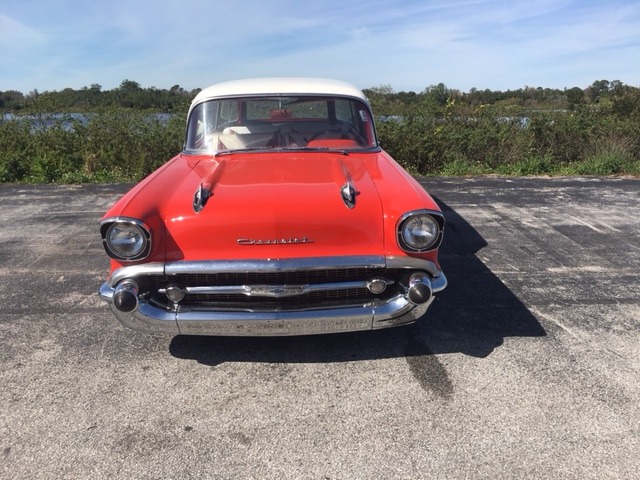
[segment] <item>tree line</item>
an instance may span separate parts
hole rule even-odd
[[[543,111],[574,111],[583,108],[604,108],[625,116],[638,115],[640,112],[640,88],[624,84],[620,81],[597,80],[585,88],[576,87],[561,89],[525,87],[515,90],[500,91],[472,89],[468,92],[448,88],[444,83],[429,86],[420,92],[395,92],[390,85],[384,85],[364,90],[377,115],[412,115],[426,107],[443,114],[447,104],[454,104],[460,107],[468,107],[469,114],[481,106],[492,106],[494,110],[510,113],[524,113]]]
[[[35,109],[62,112],[85,112],[108,107],[117,107],[168,112],[174,112],[186,109],[192,99],[201,89],[187,91],[178,85],[174,85],[169,89],[161,89],[154,87],[144,88],[137,82],[130,80],[123,80],[119,86],[111,90],[103,90],[101,85],[95,84],[76,90],[68,88],[58,91],[47,91],[41,92],[34,90],[26,94],[15,90],[5,91],[0,91],[0,109],[6,112],[17,113]]]
[[[518,110],[525,112],[533,110],[574,110],[584,107],[596,107],[604,105],[623,115],[632,115],[640,109],[640,88],[624,84],[620,81],[597,80],[585,88],[578,87],[559,89],[526,86],[520,89],[503,91],[470,89],[469,93],[449,88],[444,84],[430,85],[420,92],[406,91],[396,92],[389,84],[363,89],[371,102],[377,115],[410,115],[427,106],[444,108],[448,102],[473,108],[485,105],[491,105],[512,113]],[[137,81],[123,80],[119,86],[111,90],[104,90],[100,84],[94,84],[75,90],[69,87],[59,91],[43,91],[33,90],[25,94],[16,90],[0,91],[0,111],[15,113],[35,108],[61,112],[68,111],[81,112],[115,106],[125,108],[148,109],[166,112],[185,110],[191,100],[201,89],[187,90],[176,84],[169,89],[160,89],[155,87],[143,88]]]

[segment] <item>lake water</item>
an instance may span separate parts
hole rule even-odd
[[[61,125],[67,130],[71,130],[75,124],[79,123],[83,125],[87,125],[93,116],[100,115],[95,113],[55,113],[51,113],[19,115],[11,113],[3,113],[0,119],[0,123],[15,121],[22,121],[30,123],[33,130],[47,129],[54,126]],[[153,113],[147,117],[151,119],[158,120],[163,124],[166,125],[173,114],[167,113]]]

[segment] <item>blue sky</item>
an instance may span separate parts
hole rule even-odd
[[[557,88],[586,87],[598,79],[617,80],[640,87],[640,0],[509,0],[403,0],[327,0],[311,2],[296,0],[246,0],[240,1],[152,0],[0,0],[0,90],[58,90],[100,84],[105,90],[117,87],[125,79],[133,80],[145,87],[169,88],[177,84],[188,90],[225,80],[265,76],[313,76],[346,80],[361,88],[389,85],[396,91],[419,91],[438,82],[466,92],[472,88],[498,90],[517,89],[525,86]]]

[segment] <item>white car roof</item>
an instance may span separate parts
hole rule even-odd
[[[193,100],[191,107],[206,100],[223,97],[265,95],[298,95],[302,94],[325,95],[333,95],[355,97],[367,102],[366,98],[361,90],[350,84],[345,82],[334,80],[315,78],[276,77],[272,78],[261,78],[247,79],[218,83],[203,89]]]

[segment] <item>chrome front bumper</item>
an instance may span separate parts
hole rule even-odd
[[[441,292],[447,285],[446,276],[431,262],[419,259],[400,257],[341,257],[328,259],[284,260],[221,262],[180,262],[164,264],[152,264],[124,267],[114,272],[99,290],[99,295],[108,302],[114,314],[123,325],[135,330],[150,333],[229,336],[285,336],[332,333],[378,329],[413,323],[425,313],[434,299],[433,294],[425,303],[417,304],[411,302],[408,294],[397,295],[385,301],[358,306],[282,311],[227,311],[193,308],[172,311],[147,303],[141,295],[136,309],[130,312],[120,311],[114,304],[114,293],[121,282],[139,275],[163,273],[167,275],[183,272],[204,272],[231,269],[265,270],[274,271],[296,268],[300,269],[333,266],[381,266],[421,271],[428,275],[430,288],[433,293]]]

